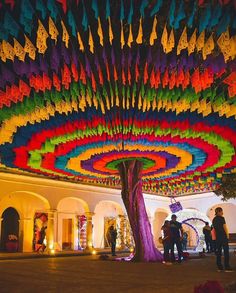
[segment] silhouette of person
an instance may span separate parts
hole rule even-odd
[[[118,231],[114,228],[113,224],[111,227],[110,225],[109,232],[109,239],[111,247],[112,256],[116,256],[116,250],[115,252],[116,248],[117,232]]]
[[[182,249],[186,251],[187,249],[188,236],[187,232],[183,232],[182,245]]]
[[[222,247],[224,251],[224,266],[225,272],[231,272],[232,270],[229,263],[229,247],[228,243],[229,235],[225,220],[223,216],[223,210],[220,206],[215,209],[215,216],[212,222],[213,226],[215,230],[216,238],[216,262],[218,269],[218,271],[223,271],[222,261],[221,263]]]
[[[210,253],[212,250],[212,246],[211,231],[211,227],[210,227],[208,222],[205,222],[205,226],[203,228],[203,233],[205,238],[206,248],[208,253]]]
[[[171,217],[170,225],[171,237],[171,261],[174,262],[175,262],[174,248],[174,245],[176,245],[178,253],[178,262],[181,263],[182,251],[182,247],[181,243],[183,234],[183,230],[182,225],[180,222],[176,221],[177,217],[174,213]]]

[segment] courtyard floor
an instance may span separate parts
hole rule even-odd
[[[98,255],[47,258],[18,259],[0,260],[0,293],[14,293],[21,292],[25,293],[44,292],[83,292],[87,293],[100,292],[104,293],[109,292],[155,292],[162,293],[166,292],[177,293],[192,293],[194,286],[199,284],[204,283],[208,280],[217,280],[224,286],[236,281],[236,255],[231,253],[231,264],[235,271],[233,273],[217,272],[215,264],[215,255],[207,255],[207,257],[199,259],[193,259],[186,261],[181,264],[176,264],[169,266],[158,263],[136,263],[119,261],[105,260],[107,261],[100,260]]]

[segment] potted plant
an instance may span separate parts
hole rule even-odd
[[[17,252],[18,250],[18,237],[16,235],[12,234],[10,234],[9,236],[8,234],[8,239],[6,243],[6,248],[7,252]]]

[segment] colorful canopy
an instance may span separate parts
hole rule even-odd
[[[4,0],[0,6],[0,170],[45,176],[52,178],[112,187],[120,187],[117,165],[122,161],[135,159],[143,161],[143,191],[166,195],[173,195],[214,190],[219,185],[222,174],[236,172],[236,1],[224,0],[200,1],[168,0],[67,0]]]

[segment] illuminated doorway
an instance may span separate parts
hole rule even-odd
[[[105,248],[110,246],[110,239],[109,241],[110,236],[109,233],[111,225],[112,227],[113,225],[115,229],[117,228],[116,225],[116,218],[112,217],[105,217],[104,220],[104,246]]]
[[[63,219],[62,224],[62,249],[65,250],[71,250],[73,246],[73,228],[72,230],[73,224],[72,219]]]

